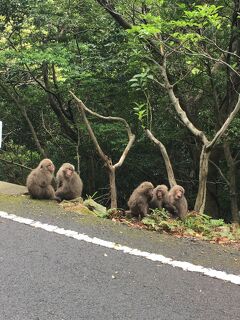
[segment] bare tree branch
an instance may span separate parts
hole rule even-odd
[[[182,121],[189,130],[198,138],[202,141],[202,143],[207,145],[209,142],[203,131],[200,130],[196,128],[193,124],[188,118],[186,113],[182,108],[179,102],[179,100],[175,95],[173,88],[169,81],[166,68],[166,62],[164,58],[164,64],[159,66],[160,69],[165,83],[165,87],[167,91],[171,101],[173,104],[177,113]]]
[[[229,187],[230,184],[228,180],[223,173],[220,167],[215,164],[212,160],[209,160],[209,161],[218,171],[220,175]]]
[[[0,86],[7,95],[16,105],[27,122],[31,132],[37,148],[41,155],[45,158],[47,158],[47,155],[45,151],[42,147],[39,140],[36,132],[33,126],[31,121],[28,116],[25,108],[13,94],[11,94],[6,85],[0,80]]]
[[[123,153],[125,154],[127,150],[127,154],[132,145],[135,139],[135,135],[131,132],[131,129],[129,125],[125,119],[120,117],[104,116],[97,113],[93,111],[86,107],[84,103],[79,99],[70,91],[71,94],[77,102],[82,104],[82,106],[88,113],[97,117],[104,120],[111,121],[115,121],[122,122],[127,132],[128,136],[129,142],[125,149]],[[118,163],[114,165],[116,166],[114,167],[120,167],[123,162],[124,161],[120,159]]]
[[[239,95],[237,104],[235,106],[233,110],[228,117],[220,129],[216,134],[215,136],[209,144],[208,143],[207,149],[209,150],[213,148],[223,135],[226,131],[234,118],[240,109],[240,95]]]
[[[120,167],[123,163],[125,159],[135,140],[135,135],[131,131],[130,127],[125,119],[118,117],[114,117],[108,116],[110,117],[103,116],[87,108],[82,101],[78,98],[70,91],[70,93],[77,102],[78,104],[78,108],[83,118],[84,123],[85,123],[90,136],[99,155],[104,162],[108,170],[111,196],[111,208],[117,208],[117,196],[116,183],[115,178],[116,180],[115,173],[116,169]],[[99,144],[96,137],[86,116],[86,112],[92,115],[96,116],[98,118],[109,121],[117,121],[123,123],[127,132],[128,136],[128,143],[123,152],[119,160],[116,164],[112,165],[112,160],[104,153]]]
[[[129,141],[120,158],[118,162],[112,166],[115,168],[115,169],[121,166],[123,163],[125,159],[133,144],[135,140],[135,136],[133,133],[129,139]]]
[[[145,131],[149,139],[153,141],[159,148],[163,157],[164,160],[170,186],[172,187],[177,184],[176,180],[175,179],[172,167],[171,162],[168,155],[167,151],[164,145],[157,139],[155,137],[149,129],[146,129]]]
[[[85,123],[90,136],[99,155],[106,165],[110,168],[111,164],[112,163],[109,163],[110,160],[105,154],[101,148],[94,133],[88,120],[86,116],[85,111],[84,105],[81,100],[77,99],[78,103],[78,107],[80,112],[82,115],[83,119]],[[76,97],[71,93],[73,95],[74,99]]]
[[[30,171],[33,169],[31,168],[30,168],[21,164],[13,162],[14,161],[8,161],[10,160],[2,159],[0,156],[0,161],[10,164],[16,166],[23,168]]]
[[[116,12],[113,6],[111,6],[107,0],[97,0],[97,1],[112,17],[125,29],[129,29],[133,26],[125,20],[118,12]]]

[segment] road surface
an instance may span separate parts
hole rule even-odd
[[[213,278],[194,272],[186,272],[181,269],[109,248],[48,231],[4,218],[0,218],[0,278],[1,284],[0,299],[1,303],[0,320],[63,320],[96,319],[100,320],[121,319],[174,319],[178,320],[197,319],[238,320],[240,313],[240,286],[229,282]],[[0,196],[0,211],[67,229],[83,234],[123,245],[143,251],[156,253],[172,259],[224,271],[229,274],[240,275],[240,252],[232,248],[227,248],[198,241],[182,240],[152,232],[131,229],[125,226],[91,216],[64,212],[58,204],[50,201],[34,201],[25,196]]]

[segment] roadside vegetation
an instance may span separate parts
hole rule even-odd
[[[87,214],[93,214],[100,218],[107,219],[111,219],[112,221],[124,224],[131,228],[144,229],[161,233],[165,233],[181,238],[190,238],[194,240],[203,240],[215,243],[240,247],[240,228],[235,224],[226,224],[223,219],[214,219],[210,216],[191,211],[184,220],[176,219],[171,218],[168,212],[164,209],[160,210],[158,209],[152,210],[151,214],[144,218],[140,221],[127,215],[124,210],[107,209],[89,197],[89,198],[84,201],[82,199],[78,199],[71,201],[63,201],[60,205],[67,211],[72,211]]]

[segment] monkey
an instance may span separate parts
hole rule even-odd
[[[131,215],[135,217],[141,218],[141,219],[148,214],[149,210],[149,203],[152,199],[154,186],[151,182],[145,181],[140,184],[132,193],[128,201],[128,206],[130,210]]]
[[[68,163],[64,163],[60,168],[57,173],[56,175],[57,185],[57,189],[55,194],[58,199],[59,197],[59,201],[66,200],[71,200],[75,198],[79,197],[82,195],[83,183],[80,177],[76,171],[75,172],[75,168],[72,164]]]
[[[188,204],[186,199],[184,195],[185,191],[183,187],[179,185],[174,185],[170,190],[168,194],[168,202],[167,200],[164,204],[163,202],[163,207],[170,212],[173,216],[178,217],[181,219],[184,219],[187,214],[188,210]]]
[[[31,197],[35,199],[55,199],[55,192],[53,187],[51,184],[54,178],[53,179],[54,170],[55,172],[55,167],[53,163],[50,159],[43,159],[36,168],[32,170],[30,174],[28,175],[26,183],[28,191]]]
[[[149,204],[149,207],[152,209],[157,209],[155,208],[162,209],[163,207],[163,203],[167,203],[168,201],[168,187],[165,185],[158,185],[153,191],[153,195],[152,199]]]

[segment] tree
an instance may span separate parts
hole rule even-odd
[[[83,102],[79,99],[72,93],[71,93],[74,98],[77,102],[85,124],[96,149],[100,157],[104,162],[109,174],[110,193],[111,197],[111,208],[117,208],[117,194],[116,181],[115,172],[123,163],[135,140],[135,136],[132,132],[130,127],[125,119],[119,117],[103,116],[97,113],[92,111],[85,106]],[[112,163],[112,159],[107,156],[103,151],[100,146],[88,120],[85,112],[86,112],[99,118],[109,121],[116,121],[121,122],[124,126],[127,132],[128,136],[128,143],[125,148],[118,162],[114,164]]]
[[[96,0],[123,28],[129,30],[138,37],[145,47],[146,53],[145,58],[154,64],[159,69],[158,81],[161,86],[166,90],[170,100],[182,122],[198,140],[202,145],[202,149],[199,164],[199,185],[198,192],[195,204],[195,210],[203,213],[205,207],[206,197],[206,188],[209,158],[212,150],[226,132],[229,126],[239,110],[240,106],[239,99],[222,120],[218,129],[213,138],[209,140],[204,132],[197,127],[187,114],[188,108],[184,108],[176,93],[181,92],[179,82],[188,76],[194,79],[194,75],[200,73],[197,68],[190,70],[188,64],[199,66],[204,66],[204,62],[209,69],[209,62],[213,62],[212,69],[217,70],[221,64],[229,71],[228,78],[230,81],[232,73],[238,77],[239,59],[239,55],[233,51],[233,42],[239,49],[239,40],[236,40],[236,30],[238,23],[237,15],[239,4],[237,0],[234,7],[227,8],[227,10],[232,12],[232,26],[229,26],[223,15],[218,14],[222,7],[214,5],[195,5],[190,3],[188,8],[185,4],[178,5],[173,1],[170,6],[166,6],[164,1],[158,1],[136,2],[131,16],[132,22],[126,19],[121,12],[130,14],[129,7],[124,7],[124,1],[119,2],[119,11],[115,8],[111,2],[103,0]],[[176,57],[178,57],[183,66],[178,66],[178,72],[180,79],[176,80],[176,76],[172,74]],[[222,49],[215,39],[218,39],[225,31],[228,33],[224,38],[225,43],[221,43]],[[228,40],[230,44],[228,51],[224,49]],[[234,220],[239,219],[234,213]]]

